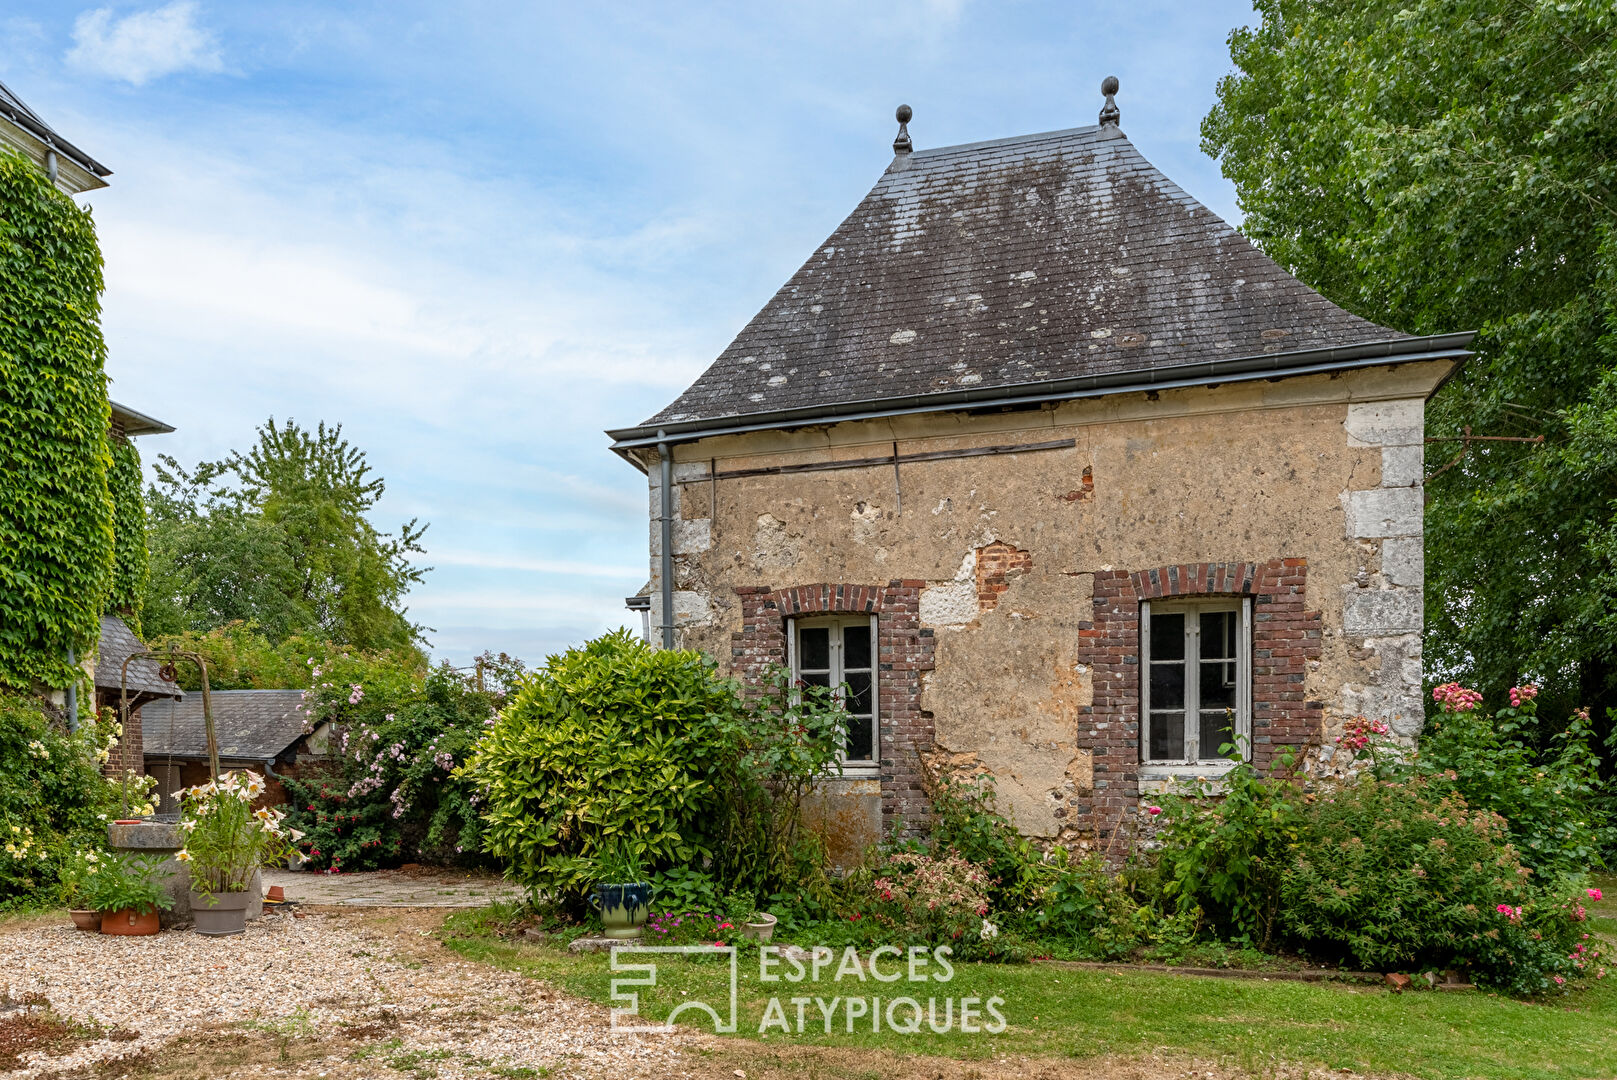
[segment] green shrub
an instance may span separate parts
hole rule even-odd
[[[72,883],[70,864],[80,852],[105,848],[107,820],[117,809],[117,786],[104,779],[99,771],[116,731],[109,712],[101,719],[89,718],[71,735],[48,715],[42,702],[33,696],[0,692],[0,785],[0,910],[28,905],[52,904],[65,900]]]
[[[1123,877],[1108,869],[1104,857],[1092,853],[1073,863],[1064,849],[1057,849],[1050,880],[1039,893],[1030,919],[1040,938],[1051,938],[1075,945],[1077,952],[1100,959],[1114,959],[1128,956],[1145,941],[1152,923],[1153,909],[1135,902]]]
[[[981,866],[992,882],[989,888],[990,903],[997,912],[1022,912],[1049,880],[1050,872],[1039,849],[1018,832],[1014,824],[997,811],[993,789],[987,780],[970,780],[944,775],[923,767],[922,784],[929,797],[931,813],[925,833],[925,845],[931,849],[954,851],[971,863]]]
[[[1266,949],[1272,946],[1279,923],[1282,884],[1305,825],[1304,804],[1294,784],[1282,778],[1264,778],[1249,762],[1241,761],[1226,774],[1217,790],[1209,786],[1193,797],[1164,796],[1158,862],[1163,897],[1183,914],[1202,910],[1211,928],[1224,938]],[[1276,770],[1283,774],[1291,770],[1293,756],[1284,752],[1276,758]]]
[[[68,656],[84,657],[94,648],[113,561],[113,506],[108,487],[110,414],[104,368],[106,350],[99,322],[103,267],[90,213],[55,188],[35,163],[15,153],[0,150],[0,345],[0,687],[31,689],[35,683],[60,688],[83,676]]]
[[[1420,776],[1392,783],[1364,777],[1316,800],[1282,888],[1283,921],[1289,934],[1313,953],[1348,959],[1369,970],[1470,968],[1481,981],[1517,992],[1536,992],[1551,987],[1556,976],[1576,976],[1570,953],[1577,942],[1582,911],[1557,890],[1532,884],[1533,875],[1509,841],[1506,821],[1492,810],[1470,808],[1458,793],[1445,792]]]
[[[652,906],[653,911],[674,913],[695,912],[717,913],[724,910],[723,892],[712,877],[704,872],[682,867],[673,867],[652,876],[653,893]]]
[[[736,764],[736,748],[725,733],[741,704],[735,685],[720,677],[713,662],[693,651],[653,650],[626,631],[617,631],[555,657],[525,679],[518,693],[489,729],[465,771],[479,784],[487,804],[483,837],[486,849],[509,864],[511,876],[534,892],[576,896],[593,880],[593,860],[604,844],[627,841],[652,870],[692,866],[715,855],[721,804],[718,794]]]

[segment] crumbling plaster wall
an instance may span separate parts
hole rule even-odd
[[[934,719],[939,752],[950,764],[991,775],[1002,803],[1030,835],[1061,835],[1069,801],[1089,784],[1092,760],[1076,739],[1077,715],[1089,704],[1093,686],[1077,655],[1078,630],[1092,621],[1092,572],[1284,557],[1308,560],[1308,607],[1323,613],[1320,658],[1308,662],[1306,697],[1323,702],[1328,729],[1355,712],[1385,718],[1407,734],[1420,719],[1421,451],[1422,402],[1448,371],[1447,363],[1422,363],[1337,374],[1089,399],[1019,412],[933,414],[714,438],[675,447],[675,618],[680,643],[729,661],[732,635],[742,629],[735,587],[925,580],[920,621],[936,635],[935,669],[924,677],[922,706]],[[809,462],[899,454],[1069,438],[1071,448],[901,464],[830,471],[718,479],[710,473]],[[978,573],[981,550],[1018,552],[986,603]],[[657,469],[650,461],[653,623],[660,621]]]

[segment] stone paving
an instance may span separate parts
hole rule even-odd
[[[313,905],[342,905],[379,908],[480,907],[497,901],[519,899],[524,893],[519,886],[494,876],[437,868],[421,868],[335,874],[300,871],[264,870],[263,877],[266,890],[275,885],[283,886],[288,902]]]

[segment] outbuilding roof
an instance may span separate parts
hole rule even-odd
[[[1416,339],[1353,315],[1298,281],[1144,158],[1114,123],[899,154],[868,195],[684,394],[638,427],[609,432],[621,445],[650,441],[660,429],[687,436],[878,411],[885,403],[917,412],[1038,394],[1040,390],[1217,380],[1249,371],[1271,375],[1333,363],[1463,350],[1468,335]]]
[[[144,658],[131,660],[125,670],[124,663],[132,654],[147,651],[147,647],[118,616],[108,614],[100,617],[100,632],[96,657],[95,684],[97,688],[115,691],[125,684],[132,699],[142,694],[179,698],[184,695],[176,684],[163,681],[159,675],[159,665],[155,660]]]
[[[209,695],[220,759],[232,761],[263,761],[276,757],[305,734],[306,715],[302,690],[214,690]],[[174,706],[172,719],[166,706],[149,706],[143,717],[144,754],[149,758],[206,759],[207,745],[202,694],[194,691]]]

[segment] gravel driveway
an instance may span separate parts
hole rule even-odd
[[[250,924],[244,937],[210,938],[183,931],[128,938],[87,934],[66,926],[21,929],[0,935],[0,1000],[43,994],[57,1013],[81,1023],[105,1026],[105,1035],[56,1057],[31,1056],[8,1080],[72,1074],[97,1063],[125,1061],[126,1068],[101,1066],[93,1075],[206,1076],[392,1077],[655,1076],[679,1075],[678,1036],[644,1038],[609,1033],[607,1011],[517,975],[460,960],[433,938],[443,912],[281,912]],[[189,1057],[206,1067],[195,1074],[184,1066]]]

